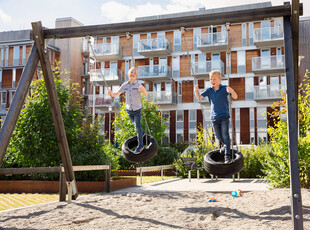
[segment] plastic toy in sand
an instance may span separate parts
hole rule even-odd
[[[240,189],[236,190],[235,190],[231,192],[231,194],[233,197],[237,197],[242,196],[242,192],[243,193]]]
[[[210,196],[209,202],[218,202],[217,197],[216,199],[213,195],[211,198]]]

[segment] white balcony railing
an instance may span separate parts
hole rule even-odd
[[[283,55],[275,55],[273,56],[254,57],[252,59],[252,69],[253,71],[268,70],[277,69],[281,69],[285,68],[285,56]]]
[[[211,61],[207,61],[203,62],[195,63],[194,73],[197,75],[202,74],[208,74],[212,71],[214,70],[218,70],[221,71],[222,74],[224,74],[224,63],[220,60],[215,60]]]
[[[227,45],[227,33],[226,31],[224,32],[208,33],[202,34],[198,34],[197,37],[197,45],[198,49],[200,47],[214,46],[219,45]]]
[[[113,106],[120,103],[120,97],[114,98],[106,94],[98,94],[92,95],[94,94],[88,94],[88,107],[104,107]]]
[[[266,27],[254,29],[254,42],[258,42],[274,40],[280,40],[284,38],[284,34],[283,27],[281,26],[276,26],[274,27]]]
[[[166,65],[146,65],[144,66],[138,66],[138,78],[145,78],[143,79],[151,78],[155,78],[153,77],[160,78],[167,78],[171,79],[171,67]]]
[[[147,99],[153,101],[157,104],[176,104],[176,92],[158,91],[148,91]]]
[[[282,98],[282,93],[286,93],[286,89],[285,85],[279,84],[277,85],[268,85],[254,86],[254,99],[257,100],[275,99],[279,99]]]
[[[138,52],[147,52],[164,50],[170,52],[170,43],[167,39],[163,38],[155,38],[153,39],[147,39],[139,40],[138,43]]]
[[[115,55],[119,55],[119,44],[117,43],[104,43],[102,44],[95,44],[93,45],[94,51],[96,56]]]
[[[90,81],[92,82],[111,81],[116,81],[123,82],[124,77],[124,71],[117,69],[106,68],[104,69],[94,69],[90,70],[89,75],[90,73]],[[103,72],[103,76],[102,74]]]

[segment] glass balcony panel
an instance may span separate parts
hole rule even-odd
[[[285,67],[284,63],[285,59],[284,55],[274,55],[274,56],[254,57],[252,59],[252,71],[255,73],[261,74],[276,73],[281,73],[285,71]]]
[[[214,70],[218,70],[221,71],[222,74],[224,74],[224,63],[220,60],[214,60],[212,61],[208,61],[195,63],[194,69],[194,73],[198,79],[199,78],[201,77],[203,78],[207,78],[209,77],[209,73]]]
[[[164,55],[170,54],[170,43],[167,39],[163,38],[154,38],[152,39],[147,39],[139,40],[138,43],[138,53],[145,56]]]
[[[145,66],[138,66],[138,79],[144,80],[159,79],[157,78],[167,79],[167,80],[171,79],[171,67],[166,65],[147,65]]]
[[[147,97],[147,99],[152,101],[157,104],[176,104],[176,92],[158,91],[149,91]]]
[[[104,107],[113,106],[120,103],[120,97],[114,98],[106,94],[95,94],[95,96],[92,94],[88,94],[88,107],[94,107],[92,106],[99,107]]]
[[[282,93],[286,93],[286,89],[284,85],[278,84],[276,85],[268,85],[258,86],[254,86],[254,99],[257,100],[263,100],[274,99],[278,99],[282,98]]]
[[[92,69],[89,73],[91,82],[104,83],[104,81],[105,81],[110,84],[119,84],[123,82],[124,82],[124,71],[123,71],[119,69],[110,68],[106,68],[104,69]]]
[[[223,51],[227,49],[228,40],[227,39],[227,33],[226,31],[224,32],[206,33],[197,35],[197,48],[201,50],[202,51],[213,51],[211,50]]]
[[[264,46],[271,46],[278,45],[282,44],[283,46],[284,34],[283,27],[281,26],[276,26],[274,27],[267,27],[254,29],[254,44],[259,47]]]
[[[100,44],[95,44],[93,45],[94,53],[92,51],[90,55],[101,61],[110,61],[119,59],[122,55],[120,52],[119,43],[104,43]]]

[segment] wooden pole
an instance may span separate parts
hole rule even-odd
[[[294,41],[292,38],[291,17],[287,16],[288,17],[284,17],[284,36],[285,48],[286,78],[287,100],[287,114],[288,136],[289,152],[290,174],[291,198],[291,208],[292,218],[294,229],[298,230],[303,229],[303,219],[302,208],[301,193],[299,171],[298,148],[298,133],[296,115],[298,111],[296,111],[296,103],[298,103],[298,98],[295,97],[295,93],[297,90],[295,87],[294,68],[298,68],[294,65],[293,54],[293,45],[295,45]]]
[[[106,181],[106,188],[105,188],[107,193],[110,193],[111,191],[111,163],[109,163],[109,169],[106,170],[106,179],[105,177]]]
[[[67,184],[71,187],[72,185],[72,191],[73,199],[76,199],[78,195],[72,163],[68,144],[63,121],[61,110],[58,99],[57,93],[50,62],[49,57],[45,48],[45,42],[44,35],[41,22],[33,22],[32,24],[34,39],[42,68],[50,106],[53,120],[60,150],[60,152],[65,172]]]
[[[24,69],[15,94],[2,128],[0,132],[0,167],[2,164],[3,158],[13,132],[23,105],[30,85],[36,69],[39,59],[37,52],[37,47],[34,45],[32,48],[31,52],[26,65]]]

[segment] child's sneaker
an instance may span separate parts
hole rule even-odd
[[[225,155],[224,160],[224,164],[228,164],[232,162],[230,161],[232,161],[230,156],[229,155]]]
[[[142,152],[143,148],[143,146],[138,146],[135,151],[134,154],[138,154]]]

